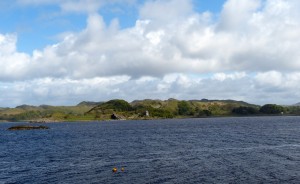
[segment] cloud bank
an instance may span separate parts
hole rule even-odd
[[[24,4],[57,3],[63,11],[89,12],[86,28],[80,32],[66,33],[63,39],[55,45],[49,45],[42,50],[36,50],[31,54],[17,52],[17,35],[11,34],[0,34],[0,81],[8,87],[0,89],[3,93],[7,93],[6,89],[13,90],[11,86],[25,85],[23,94],[32,94],[41,97],[41,101],[49,99],[65,99],[66,103],[76,101],[69,96],[76,96],[76,99],[89,100],[86,98],[98,92],[93,100],[115,98],[122,98],[128,99],[152,97],[159,98],[177,97],[183,99],[202,98],[230,98],[258,103],[274,102],[279,103],[296,103],[300,96],[297,84],[300,80],[300,56],[297,51],[300,46],[299,34],[300,30],[300,0],[228,0],[218,16],[208,12],[195,12],[192,1],[186,0],[165,0],[147,1],[139,9],[139,18],[134,26],[126,29],[121,29],[117,20],[113,20],[109,25],[105,23],[101,15],[95,12],[107,1],[49,1],[19,0]],[[82,8],[81,3],[87,3],[96,9]],[[39,103],[35,100],[31,99],[27,101]],[[59,93],[55,94],[56,89],[61,89]],[[24,96],[19,99],[29,99]]]

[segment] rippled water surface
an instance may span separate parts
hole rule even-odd
[[[51,123],[46,125],[52,129],[46,130],[12,131],[6,131],[7,128],[18,123],[0,123],[0,183],[26,183],[30,184],[39,183],[138,183],[264,183],[300,183],[300,117],[257,117],[253,118],[218,118],[144,121],[128,121],[81,123]],[[111,171],[113,167],[120,168],[116,174]],[[125,168],[124,172],[119,171],[121,167]]]

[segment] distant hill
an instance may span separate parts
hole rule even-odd
[[[105,102],[97,102],[87,101],[83,101],[78,104],[76,105],[79,106],[96,106],[101,104]]]
[[[22,104],[24,105],[16,106],[17,109],[29,110],[38,108],[38,107],[30,105]]]
[[[300,102],[298,103],[297,103],[291,106],[300,106]]]
[[[242,101],[238,101],[229,99],[225,100],[214,100],[202,99],[200,100],[190,100],[188,101],[197,102],[201,102],[212,103],[216,102],[227,103],[236,104],[242,106],[249,106],[258,107],[258,105],[252,104]]]
[[[0,108],[0,120],[17,121],[29,121],[33,120],[44,121],[69,121],[86,120],[84,116],[84,113],[90,110],[90,109],[95,106],[80,105],[82,106],[57,106],[45,105],[35,106],[29,105],[23,104],[25,105],[21,105],[14,108]]]

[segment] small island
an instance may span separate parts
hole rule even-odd
[[[34,130],[45,129],[49,129],[49,127],[45,126],[34,126],[24,125],[20,125],[18,126],[14,126],[7,129],[10,130]]]

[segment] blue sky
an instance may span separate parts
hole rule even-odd
[[[300,43],[299,39],[300,29],[300,1],[296,0],[145,0],[15,0],[2,0],[0,4],[0,107],[7,106],[11,107],[23,104],[73,105],[83,100],[96,101],[103,101],[115,98],[122,98],[129,101],[137,99],[152,98],[166,99],[170,98],[187,99],[227,99],[242,100],[257,104],[273,103],[282,104],[293,104],[300,101],[300,58],[299,54]]]
[[[57,41],[56,36],[65,31],[74,31],[76,32],[82,30],[86,24],[87,13],[69,12],[62,12],[58,4],[31,5],[23,5],[17,2],[13,3],[8,0],[3,0],[0,5],[2,7],[0,11],[0,33],[14,33],[18,34],[18,41],[17,45],[19,51],[31,54],[34,49],[41,49],[47,45],[56,43]],[[137,2],[130,4],[111,3],[99,9],[98,13],[102,15],[108,25],[112,20],[116,18],[119,20],[121,28],[125,28],[133,26],[139,17],[137,7],[141,6],[146,1],[142,0],[137,1]],[[210,11],[216,13],[220,12],[222,8],[224,0],[193,0],[194,10],[199,12]]]

